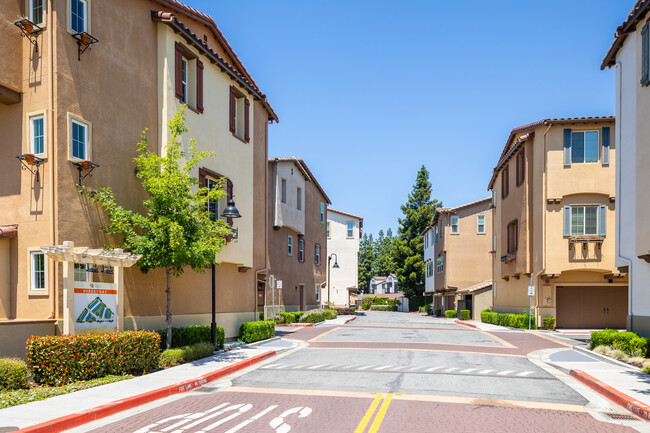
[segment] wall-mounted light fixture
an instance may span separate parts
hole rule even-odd
[[[37,157],[32,154],[23,154],[15,157],[21,162],[21,166],[22,170],[27,170],[36,175],[36,182],[38,183],[40,180],[39,168],[40,164],[44,162],[44,159]],[[30,168],[30,166],[34,166],[34,169]]]

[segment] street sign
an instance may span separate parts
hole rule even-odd
[[[533,297],[531,296],[535,296],[535,286],[528,286],[528,296]]]
[[[282,280],[277,280],[277,286],[275,286],[279,289],[282,289]]]
[[[272,290],[274,287],[275,278],[274,275],[270,275],[269,280],[269,285]]]

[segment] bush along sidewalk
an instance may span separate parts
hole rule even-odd
[[[608,329],[603,331],[594,331],[591,335],[590,349],[595,352],[632,365],[641,368],[644,373],[650,374],[650,338],[641,337],[637,334],[632,332],[619,332],[615,330]]]
[[[266,321],[245,322],[240,325],[240,340],[246,343],[251,343],[274,337],[275,333],[275,322],[271,320],[264,320]]]
[[[194,345],[198,343],[205,342],[211,343],[211,326],[203,325],[193,325],[195,326],[181,327],[176,327],[172,328],[172,349],[177,348]],[[216,343],[218,348],[223,348],[225,337],[224,327],[217,327]],[[164,351],[166,346],[166,328],[154,331],[161,336],[161,351]]]
[[[22,360],[15,358],[5,358],[0,360],[0,391],[10,391],[27,388],[28,386],[28,381],[29,373],[27,364]]]
[[[531,329],[537,329],[535,316],[530,316],[526,313],[522,314],[498,313],[489,311],[487,308],[481,312],[481,322],[486,323],[513,328],[528,329],[529,323],[529,317],[530,319]]]
[[[214,355],[214,348],[211,342],[201,342],[195,344],[166,350],[161,353],[159,364],[160,368],[167,368],[179,365],[185,363],[208,357]]]
[[[446,310],[445,313],[445,317],[448,318],[457,318],[457,311],[455,310]]]

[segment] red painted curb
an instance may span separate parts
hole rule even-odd
[[[353,317],[345,321],[345,325],[346,324],[351,321],[356,319],[356,316]]]
[[[50,433],[59,432],[79,426],[156,400],[176,394],[187,392],[204,384],[228,375],[276,355],[276,351],[270,351],[233,364],[193,379],[166,386],[155,390],[122,399],[78,413],[68,415],[18,430],[15,433]]]
[[[638,401],[584,372],[580,370],[571,370],[570,375],[574,377],[594,390],[598,392],[646,421],[650,421],[650,406]]]
[[[473,328],[477,328],[477,326],[473,324],[467,323],[460,320],[455,320],[454,322],[457,324],[467,326]]]

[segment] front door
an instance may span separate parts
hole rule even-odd
[[[299,295],[300,311],[304,311],[305,310],[304,303],[304,284],[299,284]]]

